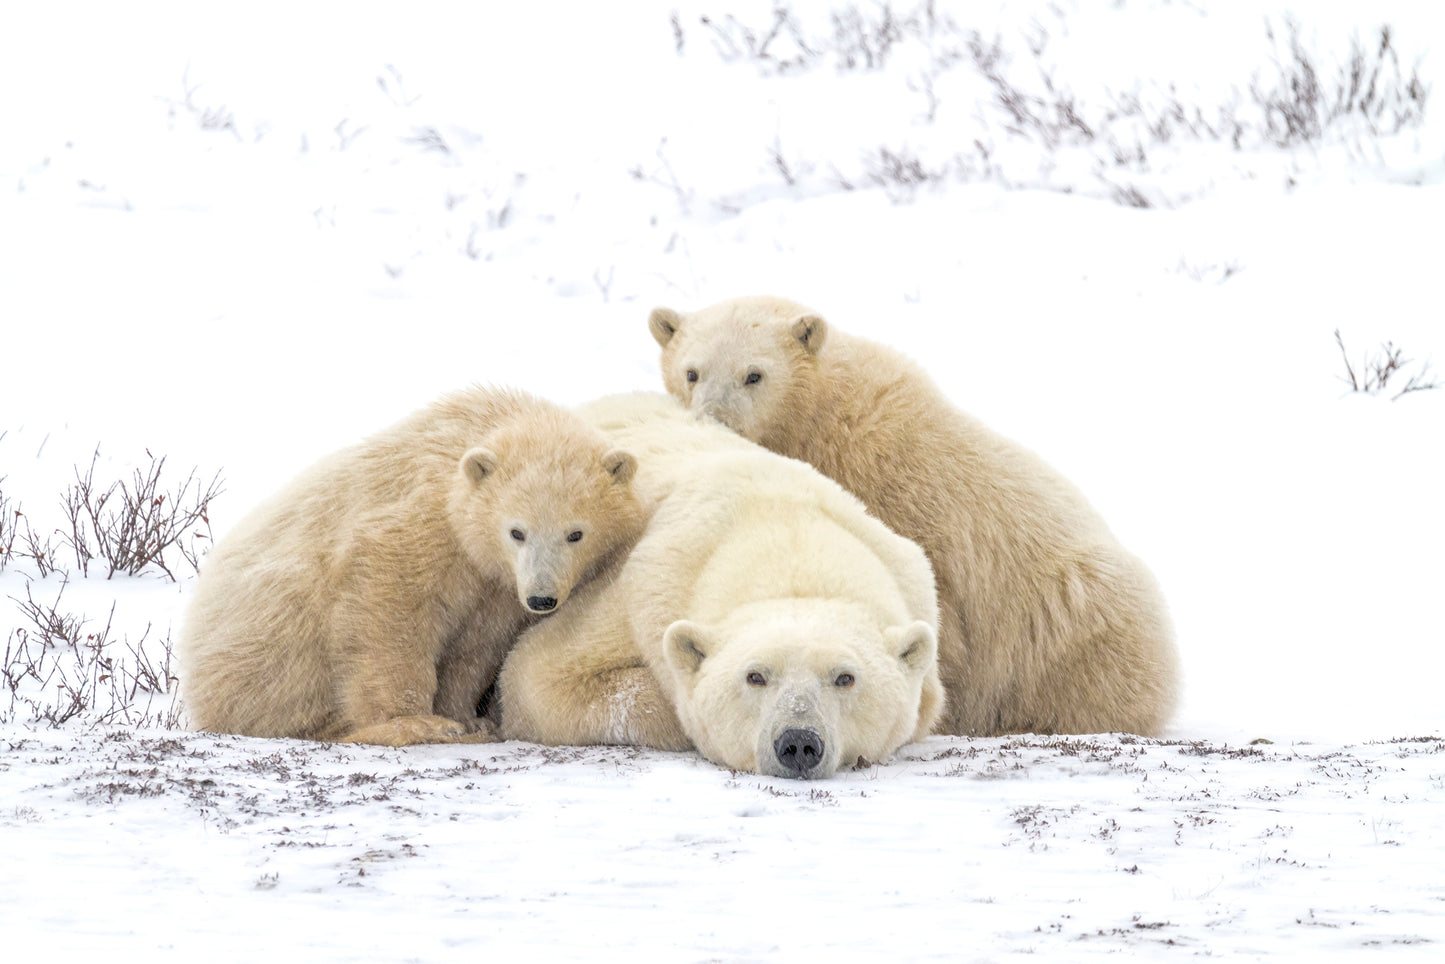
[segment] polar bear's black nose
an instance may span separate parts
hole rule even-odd
[[[821,763],[824,750],[824,741],[814,730],[801,728],[791,728],[784,731],[774,742],[774,749],[777,760],[787,769],[799,776],[806,775]]]
[[[526,603],[529,609],[534,612],[539,613],[549,612],[556,608],[558,603],[556,598],[552,596],[540,596],[534,595],[527,597]]]

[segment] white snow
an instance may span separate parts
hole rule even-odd
[[[625,4],[8,5],[0,42],[0,493],[42,537],[64,525],[58,499],[99,446],[96,478],[119,479],[165,455],[167,481],[224,474],[210,517],[216,537],[307,463],[470,381],[515,385],[565,403],[661,384],[644,318],[656,303],[687,309],[743,293],[780,293],[916,357],[959,405],[1041,453],[1077,482],[1164,584],[1186,668],[1186,699],[1167,737],[931,738],[884,764],[813,785],[726,772],[689,753],[500,744],[374,749],[190,734],[161,725],[174,708],[166,694],[116,696],[108,676],[85,711],[56,728],[40,718],[59,693],[59,674],[0,691],[0,934],[54,954],[251,960],[278,951],[321,960],[441,960],[484,951],[673,960],[1084,958],[1104,954],[1353,957],[1380,950],[1434,957],[1445,938],[1445,709],[1442,704],[1445,392],[1350,394],[1336,329],[1355,365],[1391,341],[1418,372],[1445,382],[1440,278],[1445,200],[1445,119],[1438,106],[1445,13],[1430,1],[1286,6],[1153,0],[939,4],[929,33],[919,4],[890,4],[902,34],[875,68],[848,67],[830,15],[857,12],[876,41],[883,3],[798,0],[765,57],[747,55],[775,23],[771,1]],[[65,580],[13,555],[0,574],[0,633],[16,666],[28,598],[104,628],[116,665],[163,661],[195,575],[84,576],[62,547]],[[1370,52],[1388,23],[1404,82],[1414,67],[1434,92],[1423,121],[1394,129],[1350,114],[1307,143],[1273,144],[1256,97],[1278,83],[1292,22],[1327,88],[1356,38]],[[1006,53],[1000,69],[1045,123],[1012,120],[969,52],[969,35]],[[1070,96],[1094,135],[1049,121]],[[1227,115],[1241,123],[1240,146],[1201,131]],[[1175,100],[1195,122],[1150,133]],[[44,663],[73,682],[82,663],[52,651]],[[1132,92],[1144,115],[1107,117]]]

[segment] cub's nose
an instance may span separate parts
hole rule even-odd
[[[550,596],[544,596],[535,595],[527,597],[526,604],[529,610],[535,613],[548,613],[555,609],[558,604],[557,598]]]
[[[799,728],[788,728],[774,742],[775,755],[780,764],[794,776],[806,776],[821,763],[825,745],[821,737],[813,729]]]

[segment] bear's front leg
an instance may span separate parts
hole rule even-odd
[[[435,715],[434,705],[437,688],[437,664],[443,644],[453,634],[445,609],[429,594],[396,578],[397,566],[379,565],[371,571],[358,572],[338,591],[331,613],[331,641],[338,723],[334,729],[347,741],[401,745],[417,742],[451,741],[477,729],[468,722]]]
[[[641,657],[631,637],[629,624],[609,586],[589,586],[563,609],[525,632],[504,662],[496,684],[503,738],[555,745],[636,745],[680,752],[694,748],[677,718],[674,707]]]
[[[496,731],[485,721],[476,721],[482,725],[476,729],[466,723],[434,715],[398,717],[356,729],[341,738],[338,742],[369,744],[396,747],[429,743],[495,742],[499,739]]]

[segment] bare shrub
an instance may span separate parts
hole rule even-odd
[[[95,483],[94,472],[99,453],[98,447],[85,473],[75,470],[76,481],[64,494],[60,503],[70,524],[70,535],[61,537],[72,550],[82,574],[87,576],[90,562],[99,559],[108,565],[107,579],[117,573],[134,576],[154,566],[175,581],[168,554],[174,551],[195,571],[212,537],[208,514],[210,501],[222,492],[219,473],[204,487],[193,469],[173,493],[167,493],[160,484],[165,460],[146,453],[151,462],[143,469],[136,469],[129,483],[121,479],[102,489]]]
[[[970,31],[965,40],[975,68],[994,88],[994,100],[1005,116],[1005,128],[1011,132],[1038,140],[1047,149],[1052,150],[1062,145],[1090,142],[1097,136],[1094,126],[1085,119],[1083,107],[1067,87],[1056,82],[1052,72],[1038,64],[1038,74],[1043,93],[1031,93],[1013,83],[1005,72],[1010,60],[999,38],[986,42],[978,32]],[[1041,31],[1034,47],[1036,61],[1043,50],[1048,36]]]
[[[1142,135],[1147,135],[1149,146],[1169,144],[1177,140],[1212,141],[1230,140],[1235,149],[1240,149],[1244,126],[1237,120],[1238,98],[1218,106],[1211,121],[1200,106],[1186,107],[1172,84],[1166,93],[1153,91],[1147,101],[1141,89],[1110,93],[1111,106],[1104,110],[1098,124],[1119,166],[1144,165],[1147,161]]]
[[[950,19],[939,14],[934,0],[926,0],[911,7],[896,6],[889,0],[878,0],[866,6],[853,3],[829,11],[829,28],[811,37],[788,2],[775,3],[767,27],[753,28],[730,14],[721,17],[701,16],[698,21],[711,33],[715,50],[725,62],[751,62],[772,75],[812,68],[829,56],[838,71],[884,69],[894,49],[909,41],[931,41],[957,29]],[[671,22],[676,52],[682,52],[682,28],[675,11]],[[943,64],[958,56],[944,51],[936,58]]]
[[[949,175],[948,164],[933,169],[907,148],[896,150],[883,146],[864,156],[864,175],[872,183],[882,187],[894,203],[902,203],[913,199],[919,187],[940,185]]]
[[[1352,39],[1350,60],[1339,69],[1335,82],[1331,117],[1358,115],[1365,119],[1374,133],[1395,134],[1405,127],[1419,125],[1424,119],[1430,91],[1419,77],[1419,62],[1412,66],[1407,80],[1402,71],[1398,54],[1393,45],[1391,27],[1382,24],[1378,29],[1375,44],[1368,48],[1356,37]]]
[[[1107,184],[1111,200],[1121,206],[1139,209],[1148,209],[1154,207],[1154,202],[1136,185],[1115,183],[1101,178]]]
[[[59,564],[57,559],[59,548],[54,545],[55,533],[46,534],[43,538],[30,526],[26,517],[17,510],[15,516],[20,525],[20,536],[23,541],[23,548],[19,554],[23,558],[29,558],[39,577],[44,578],[55,572],[67,573]]]
[[[0,488],[0,571],[4,570],[9,563],[12,555],[21,513],[17,507],[12,508],[11,501]],[[0,477],[0,483],[4,482],[4,477]]]
[[[54,603],[46,604],[35,601],[27,582],[25,601],[12,597],[31,626],[13,631],[7,643],[3,671],[11,699],[9,723],[15,721],[17,701],[30,710],[31,721],[61,726],[93,704],[95,684],[87,681],[87,674],[78,671],[81,666],[93,665],[94,660],[82,654],[80,647],[85,620],[62,612],[57,608],[64,590],[63,583]],[[27,679],[34,682],[26,691],[40,690],[40,696],[28,696],[20,692]]]
[[[1406,77],[1393,44],[1392,31],[1388,25],[1379,26],[1373,43],[1367,46],[1355,35],[1347,61],[1335,68],[1332,76],[1325,76],[1303,44],[1300,24],[1292,18],[1286,18],[1283,41],[1267,22],[1267,37],[1279,48],[1274,57],[1277,76],[1272,86],[1262,86],[1257,80],[1250,85],[1251,95],[1264,112],[1266,136],[1272,144],[1283,147],[1320,141],[1329,126],[1345,117],[1362,120],[1373,134],[1392,134],[1423,121],[1430,89],[1420,80],[1417,63]]]
[[[419,95],[415,96],[409,95],[405,89],[403,75],[393,64],[385,64],[384,68],[385,72],[378,75],[376,79],[378,87],[394,106],[402,108],[408,108],[412,106],[420,99]]]
[[[1383,24],[1362,40],[1356,35],[1343,58],[1322,55],[1293,18],[1265,26],[1273,52],[1263,69],[1241,76],[1217,104],[1189,104],[1171,84],[1142,81],[1129,91],[1074,90],[1073,79],[1060,73],[1050,49],[1057,41],[1043,22],[1035,21],[1014,38],[988,37],[940,13],[935,0],[877,0],[837,3],[826,14],[803,17],[785,0],[777,0],[764,26],[753,27],[732,15],[700,18],[723,61],[752,63],[773,76],[830,63],[839,71],[884,71],[905,60],[918,65],[903,80],[921,102],[917,116],[930,126],[946,116],[943,100],[949,90],[977,88],[980,78],[991,92],[976,97],[957,142],[979,149],[956,148],[948,167],[952,177],[1085,191],[1131,207],[1173,203],[1149,188],[1152,149],[1184,142],[1227,144],[1236,150],[1309,146],[1325,141],[1393,134],[1423,122],[1430,91],[1415,68],[1403,65],[1392,28]],[[847,190],[860,183],[886,183],[895,202],[914,196],[905,171],[890,172],[888,159],[869,151],[866,171],[837,172],[833,180]],[[797,173],[805,157],[784,157],[776,147],[768,154],[772,169],[790,186],[803,184]],[[1104,175],[1111,166],[1146,176],[1122,180]],[[883,141],[861,130],[861,145]],[[1098,179],[1090,183],[1079,178],[1087,169]],[[674,37],[681,37],[681,25],[674,15]],[[1056,6],[1053,11],[1062,24],[1066,12]],[[948,78],[953,70],[974,77]]]
[[[344,118],[332,129],[337,138],[338,150],[345,151],[364,133],[369,129],[366,125],[355,129],[347,129],[350,122],[349,118]]]
[[[882,69],[891,50],[905,39],[905,31],[916,34],[919,28],[915,17],[896,15],[890,3],[884,2],[878,5],[872,17],[854,5],[832,12],[831,17],[834,32],[832,47],[838,59],[838,69]]]
[[[604,303],[610,303],[610,292],[615,276],[615,265],[610,265],[604,278],[600,267],[595,269],[592,278],[602,297]]]
[[[1346,374],[1338,378],[1349,386],[1351,392],[1375,395],[1393,392],[1390,397],[1393,402],[1410,393],[1440,389],[1444,385],[1432,375],[1430,361],[1422,362],[1413,374],[1405,370],[1416,362],[1403,356],[1403,350],[1389,341],[1384,342],[1377,353],[1364,355],[1358,363],[1352,363],[1338,328],[1333,334],[1345,364]]]
[[[937,70],[930,70],[920,74],[916,80],[910,78],[908,82],[909,89],[914,92],[923,94],[926,106],[922,116],[927,124],[933,124],[936,120],[941,100],[935,88]]]
[[[80,638],[84,620],[60,612],[57,608],[65,587],[63,583],[57,593],[55,602],[50,604],[39,603],[34,600],[30,584],[26,582],[26,600],[11,597],[19,606],[21,613],[32,625],[30,632],[38,638],[42,646],[48,649],[59,646],[75,646]]]
[[[812,164],[797,160],[790,160],[783,148],[780,137],[775,137],[773,144],[767,151],[769,164],[788,187],[797,186],[800,180],[813,172],[814,168]]]
[[[650,171],[644,168],[642,164],[635,165],[629,172],[632,178],[640,182],[650,182],[670,189],[673,193],[680,209],[684,215],[690,214],[693,197],[693,191],[684,188],[665,152],[667,141],[665,137],[660,141],[656,154],[659,165]]]
[[[182,113],[190,116],[201,130],[211,132],[229,132],[239,141],[241,136],[236,124],[234,113],[224,105],[204,105],[197,102],[196,95],[203,85],[190,82],[188,68],[183,74],[181,82],[183,93],[182,99],[162,98],[169,106],[169,116],[173,120]]]
[[[18,503],[14,503],[0,491],[0,572],[19,559],[27,559],[31,561],[39,577],[43,578],[56,571],[64,572],[58,565],[57,558],[58,550],[54,545],[54,533],[43,537],[33,529]]]
[[[145,644],[151,628],[149,624],[137,642],[113,638],[114,603],[103,626],[95,631],[87,631],[88,621],[60,607],[65,587],[62,583],[53,602],[36,601],[27,583],[25,599],[13,598],[29,625],[10,632],[0,664],[0,680],[9,696],[8,710],[0,713],[0,723],[27,722],[55,728],[79,719],[93,725],[152,725],[175,729],[181,713],[176,699],[172,644],[169,637],[159,641],[160,657],[153,657]]]
[[[418,147],[422,152],[434,152],[449,156],[453,153],[452,149],[438,129],[433,126],[414,128],[413,135],[400,139],[405,143],[412,144]]]
[[[675,53],[680,55],[684,52],[685,42],[685,36],[680,17],[677,11],[673,10],[670,15],[670,23],[673,33],[675,49]]]
[[[1195,281],[1222,284],[1244,269],[1236,259],[1225,262],[1191,262],[1181,256],[1177,271]]]
[[[787,4],[774,6],[772,23],[762,31],[752,29],[730,14],[718,20],[703,14],[698,21],[711,32],[714,46],[724,61],[747,61],[756,63],[768,72],[781,73],[807,65],[816,53],[805,40],[801,27]],[[782,55],[771,48],[781,36],[792,41],[793,51]],[[681,38],[680,27],[674,23],[675,38]]]

